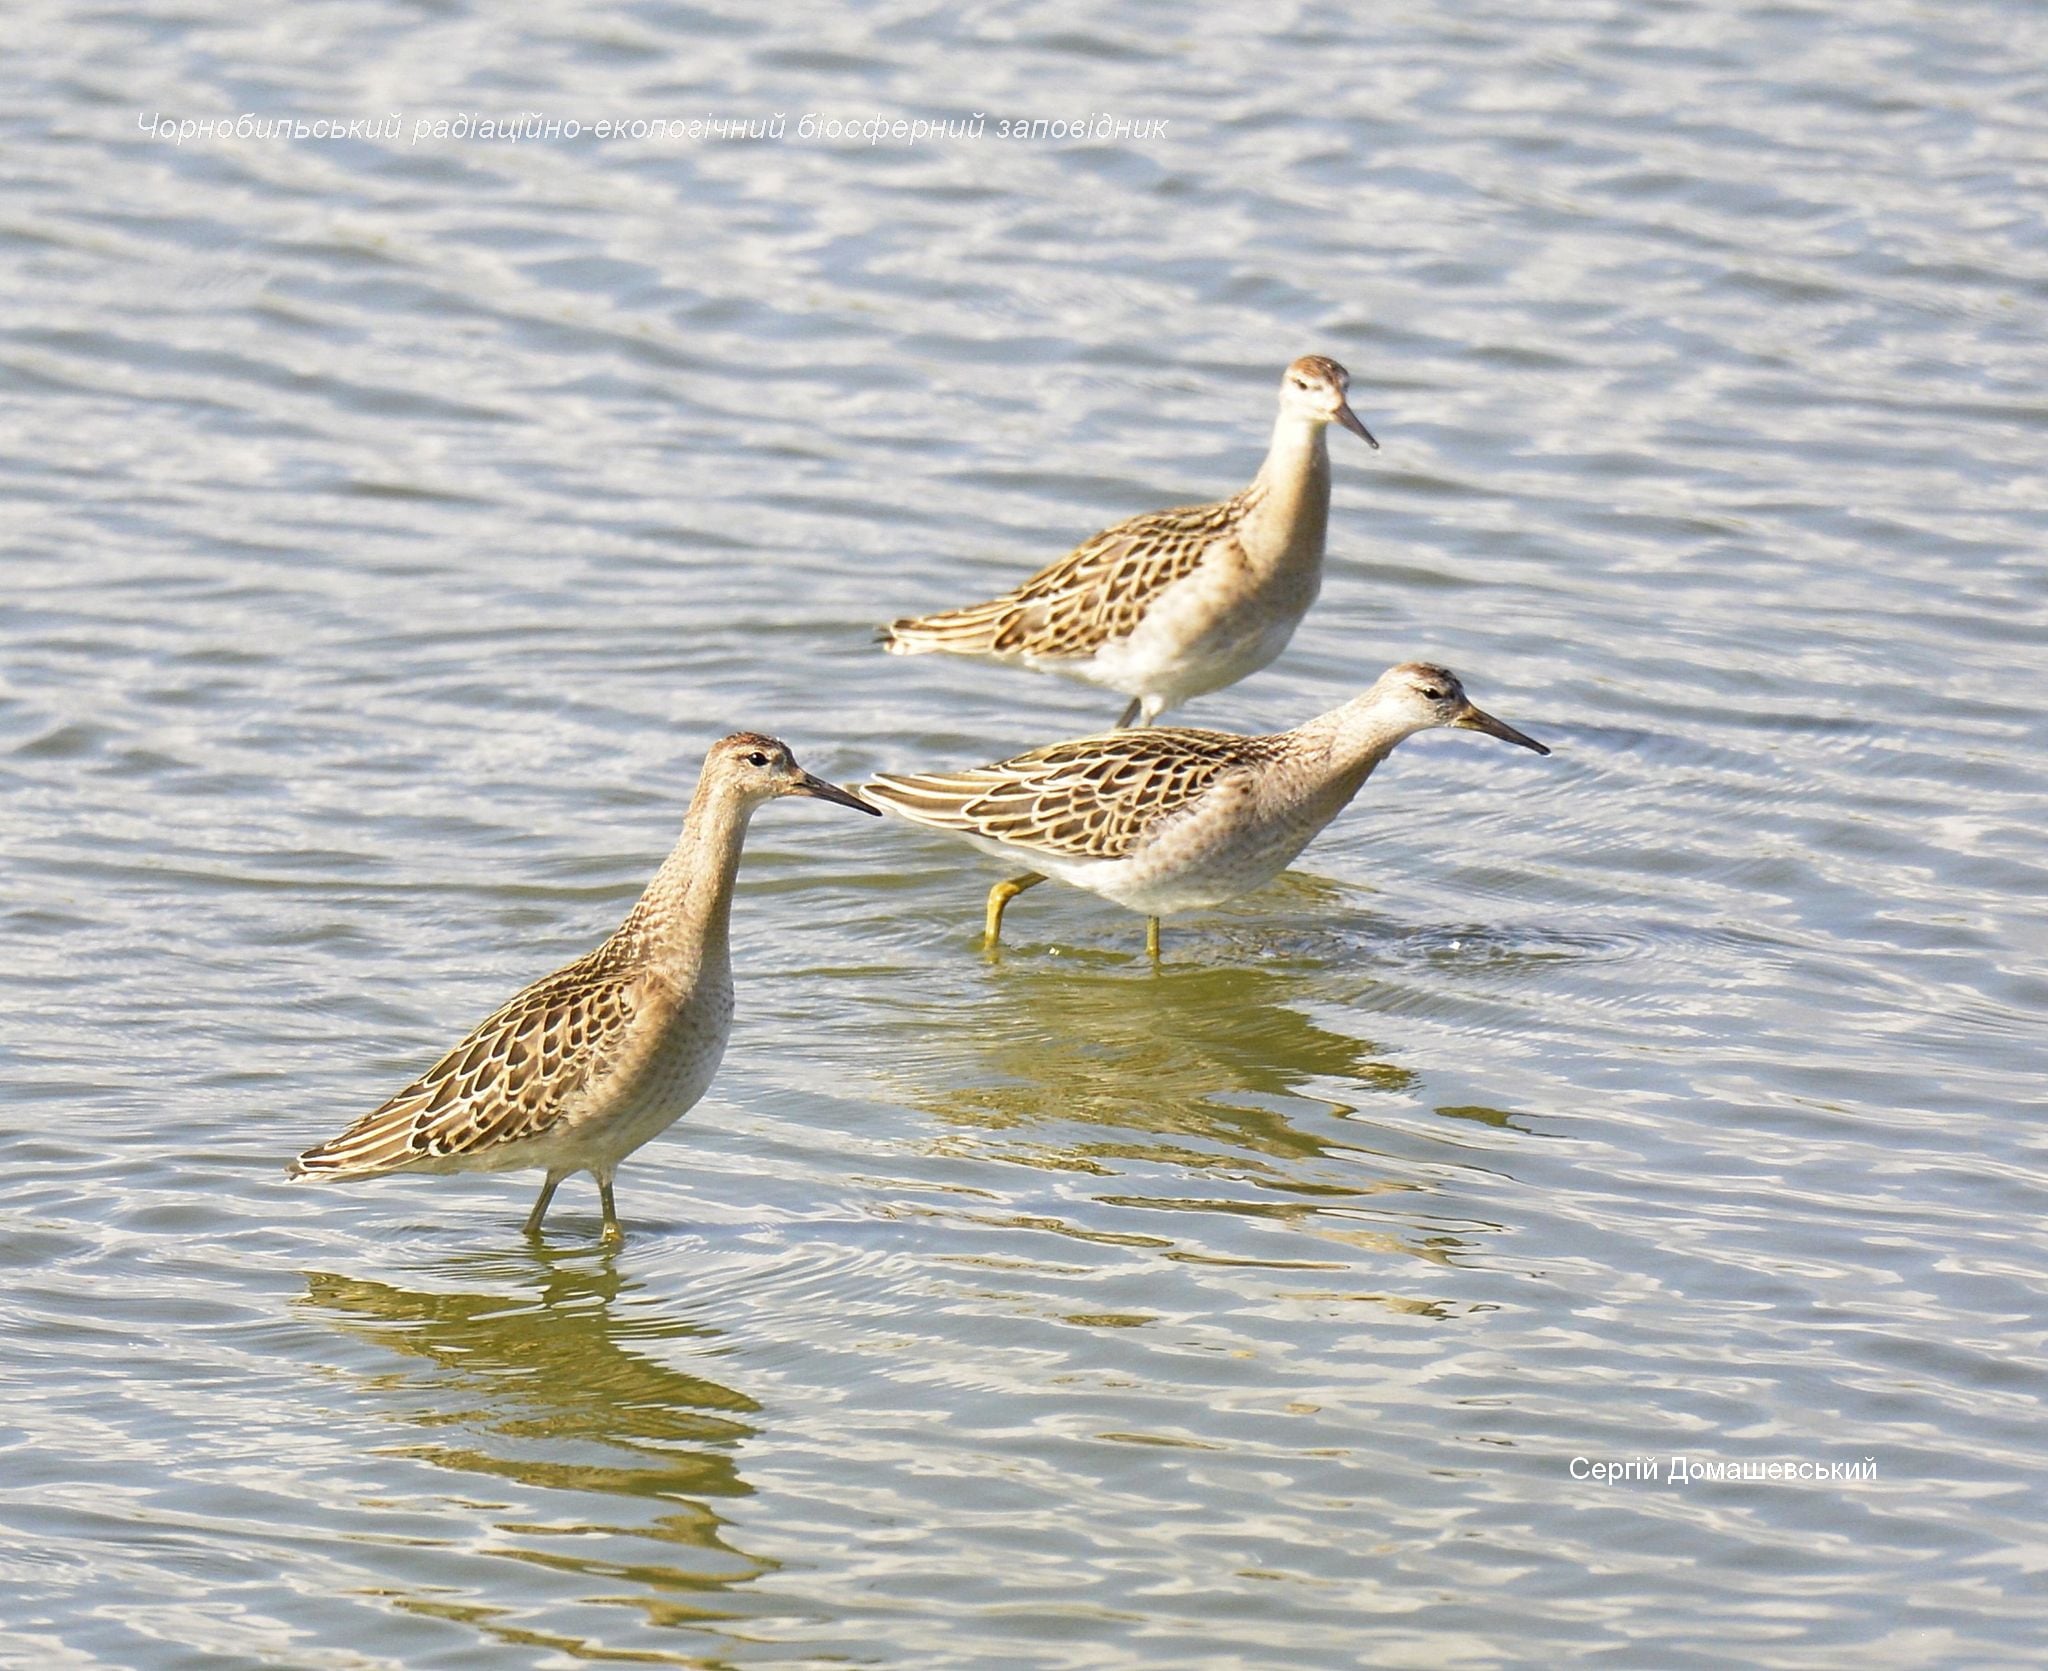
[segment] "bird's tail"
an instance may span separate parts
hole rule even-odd
[[[389,1105],[363,1117],[337,1136],[306,1150],[286,1165],[286,1174],[289,1179],[322,1178],[338,1181],[372,1177],[399,1170],[421,1159],[423,1151],[414,1141],[417,1107]]]
[[[1016,613],[1014,603],[1004,598],[926,616],[900,619],[877,630],[884,648],[891,654],[910,655],[939,652],[970,655],[1001,653],[1004,636]]]
[[[973,810],[1003,783],[999,775],[983,770],[954,773],[907,773],[878,775],[861,785],[861,793],[876,804],[907,819],[937,829],[963,831],[975,829]]]

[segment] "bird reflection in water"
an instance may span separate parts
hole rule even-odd
[[[421,1271],[438,1285],[420,1288],[312,1271],[301,1305],[344,1333],[396,1355],[396,1366],[362,1373],[365,1385],[420,1436],[378,1451],[489,1481],[499,1554],[602,1589],[583,1598],[638,1606],[652,1625],[715,1628],[737,1611],[726,1597],[776,1565],[733,1547],[716,1503],[751,1493],[735,1462],[760,1407],[749,1395],[683,1367],[718,1338],[717,1331],[666,1314],[634,1291],[612,1257],[525,1250],[440,1263]],[[580,1649],[580,1644],[423,1581],[416,1592],[392,1597],[404,1610],[472,1623],[497,1639]]]
[[[1379,1098],[1413,1096],[1416,1075],[1384,1059],[1380,1046],[1317,1019],[1314,972],[1275,967],[1182,965],[1144,976],[1061,961],[1018,960],[989,970],[975,997],[941,1028],[912,1015],[898,1040],[899,1088],[907,1101],[953,1128],[933,1146],[941,1152],[1102,1177],[1111,1187],[1095,1199],[1103,1208],[1156,1208],[1166,1256],[1234,1263],[1330,1263],[1311,1243],[1277,1262],[1267,1242],[1256,1257],[1210,1215],[1284,1222],[1319,1240],[1443,1264],[1467,1244],[1425,1205],[1442,1186],[1405,1160],[1374,1150],[1369,1120],[1347,1120]],[[1043,1225],[1088,1240],[1132,1240],[1091,1225]],[[1165,1193],[1156,1193],[1162,1167],[1172,1176]],[[1492,1229],[1466,1218],[1459,1231]]]
[[[1415,1083],[1412,1073],[1382,1059],[1377,1044],[1321,1025],[1304,1008],[1306,978],[1270,968],[1184,966],[1136,980],[1123,971],[1099,972],[1063,963],[1055,967],[1018,963],[991,972],[974,1004],[919,1053],[918,1071],[957,1081],[953,1088],[921,1099],[927,1110],[958,1125],[1024,1129],[1053,1120],[1105,1127],[1102,1139],[1060,1145],[1065,1154],[1243,1167],[1248,1155],[1281,1165],[1357,1151],[1359,1133],[1331,1125],[1329,1118],[1353,1113],[1377,1094],[1407,1091]]]

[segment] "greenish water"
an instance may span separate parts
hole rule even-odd
[[[1005,11],[417,8],[375,1],[287,12],[26,8],[11,20],[0,328],[0,1261],[0,1662],[10,1666],[729,1666],[1952,1665],[2038,1658],[2048,1456],[2041,1418],[2048,591],[2040,10],[2022,5],[1314,7],[1243,17],[1050,5]],[[713,1094],[621,1174],[627,1246],[601,1253],[588,1183],[567,1185],[547,1249],[521,1243],[527,1178],[288,1187],[282,1161],[381,1098],[511,990],[602,937],[669,847],[705,743],[738,725],[776,732],[822,775],[980,760],[1105,724],[1119,699],[1053,680],[879,655],[874,622],[986,593],[1120,514],[1229,492],[1258,462],[1280,365],[1309,350],[1342,359],[1381,454],[1337,436],[1330,577],[1284,660],[1185,717],[1271,730],[1336,703],[1398,658],[1435,656],[1554,758],[1442,733],[1410,743],[1281,884],[1171,932],[1154,977],[1138,919],[1049,887],[1015,903],[999,963],[975,951],[988,863],[917,831],[791,804],[756,819],[735,919],[741,1020]],[[469,112],[574,121],[786,116],[781,141],[413,140],[414,123]],[[136,120],[403,118],[398,138],[165,141]],[[983,134],[909,146],[799,139],[798,121],[980,113]],[[1168,123],[1145,139],[1000,141],[999,121],[1098,114]],[[1677,1457],[1754,1476],[1649,1481],[1595,1469]]]

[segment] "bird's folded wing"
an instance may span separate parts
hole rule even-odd
[[[931,646],[1000,655],[1026,654],[1051,658],[1081,658],[1132,632],[1157,594],[1195,570],[1217,537],[1229,534],[1239,517],[1234,501],[1149,513],[1103,531],[1000,597],[956,610],[896,623],[890,632],[907,641],[926,640]]]
[[[336,1137],[300,1155],[295,1171],[375,1172],[429,1158],[472,1153],[541,1134],[548,1130],[591,1082],[600,1063],[618,1060],[622,1040],[645,998],[632,974],[578,963],[525,989],[486,1019],[419,1078]]]
[[[1182,728],[1139,728],[1053,745],[986,767],[953,773],[881,774],[863,787],[872,798],[917,822],[1059,856],[1111,860],[1129,855],[1165,820],[1188,807],[1225,773],[1255,763],[1265,739]]]

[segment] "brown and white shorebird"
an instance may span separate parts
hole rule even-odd
[[[599,1189],[606,1242],[620,1238],[612,1181],[621,1161],[689,1111],[710,1085],[728,1040],[734,1007],[728,931],[732,893],[749,818],[761,803],[784,796],[814,797],[875,814],[864,800],[799,768],[784,742],[744,731],[721,739],[708,752],[677,843],[620,927],[598,948],[519,992],[411,1084],[335,1137],[304,1152],[287,1168],[289,1176],[347,1181],[401,1172],[544,1170],[545,1179],[524,1231],[536,1237],[560,1181],[576,1171],[590,1171]]]
[[[1549,748],[1472,705],[1456,675],[1435,664],[1405,663],[1390,669],[1364,694],[1289,731],[1262,737],[1175,727],[1122,729],[1034,750],[992,765],[966,771],[884,774],[861,786],[863,794],[898,816],[957,836],[982,850],[1032,868],[991,888],[985,918],[985,943],[995,946],[1009,899],[1050,876],[1148,916],[1148,951],[1159,955],[1159,918],[1221,904],[1274,878],[1348,805],[1377,765],[1408,737],[1439,726],[1481,731],[1547,756]]]
[[[1331,491],[1326,428],[1338,422],[1377,449],[1378,443],[1347,404],[1349,374],[1331,359],[1309,355],[1290,363],[1281,380],[1278,412],[1267,456],[1251,484],[1226,501],[1141,514],[1106,529],[1010,591],[986,602],[893,623],[881,630],[886,650],[901,655],[944,652],[1066,673],[1131,697],[1119,725],[1151,724],[1164,709],[1233,683],[1268,665],[1281,653],[1320,589]]]

